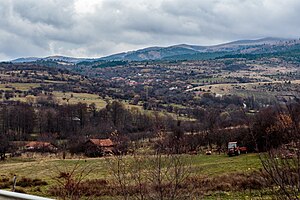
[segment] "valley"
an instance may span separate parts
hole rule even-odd
[[[288,164],[299,162],[298,149],[300,94],[300,51],[299,40],[268,39],[240,41],[213,46],[176,45],[169,47],[154,47],[98,58],[74,58],[62,56],[51,56],[43,58],[23,58],[0,63],[0,176],[0,189],[9,190],[11,186],[10,179],[16,174],[18,178],[16,191],[53,198],[70,199],[88,198],[97,199],[113,199],[118,198],[137,199],[161,196],[167,199],[231,199],[242,198],[246,199],[271,198],[279,194],[285,197],[277,183],[267,169],[273,170],[272,166],[279,158],[288,177],[293,175],[292,169],[296,167]],[[236,152],[234,158],[230,153],[229,142],[236,141],[240,146],[235,147]],[[289,190],[294,190],[290,183],[286,183]],[[148,177],[162,177],[154,180]],[[242,148],[247,150],[240,155]]]

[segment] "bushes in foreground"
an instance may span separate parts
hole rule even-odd
[[[24,189],[21,188],[33,187],[44,186],[49,184],[45,181],[40,179],[34,179],[25,177],[21,177],[19,180],[17,177],[17,181],[16,186],[17,186],[15,191],[18,192],[25,193]],[[0,189],[5,189],[12,188],[13,183],[12,180],[13,179],[10,179],[6,176],[2,175],[0,179]]]
[[[185,198],[194,197],[202,197],[211,194],[211,192],[229,192],[231,191],[242,192],[254,190],[260,190],[266,188],[268,188],[271,183],[261,172],[256,171],[251,173],[235,173],[213,177],[197,176],[190,177],[178,185],[178,189],[182,194],[186,194]],[[126,191],[127,199],[141,199],[141,186],[143,189],[143,195],[144,199],[152,199],[149,197],[154,197],[158,190],[163,190],[163,199],[179,199],[177,198],[172,198],[170,195],[175,186],[164,182],[159,186],[144,182],[139,185],[135,185],[129,184],[124,187],[117,185],[112,181],[101,179],[95,179],[93,180],[87,180],[80,183],[77,187],[76,191],[72,190],[72,195],[68,196],[66,194],[66,188],[55,186],[50,188],[49,192],[51,195],[59,197],[63,199],[69,199],[67,198],[76,199],[83,196],[90,197],[99,197],[103,196],[120,197],[124,196],[124,191]]]

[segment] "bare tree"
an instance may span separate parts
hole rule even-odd
[[[273,150],[268,152],[268,154],[261,154],[260,157],[263,167],[268,179],[270,179],[273,184],[273,188],[277,198],[280,199],[288,199],[292,200],[299,199],[300,191],[300,151],[298,150],[293,154],[287,154],[282,150]]]
[[[148,189],[147,186],[147,175],[146,177],[147,170],[146,172],[147,164],[147,160],[144,156],[140,156],[135,154],[133,156],[133,161],[131,165],[130,172],[131,176],[130,176],[133,182],[137,189],[137,191],[134,195],[137,200],[146,200],[147,198]]]
[[[276,198],[281,199],[300,199],[300,159],[299,120],[298,116],[299,110],[299,104],[295,105],[288,105],[284,108],[280,107],[277,112],[279,113],[275,116],[276,121],[267,129],[269,134],[276,134],[277,143],[274,144],[278,146],[278,142],[281,142],[282,145],[278,148],[269,150],[269,152],[265,154],[261,154],[260,157],[264,170],[267,175],[267,178],[269,178],[275,187]],[[271,141],[267,141],[273,146],[274,146],[272,139]]]
[[[150,195],[150,199],[158,199],[162,200],[166,199],[171,200],[184,199],[188,199],[189,196],[191,196],[191,190],[187,195],[187,191],[183,192],[182,187],[185,182],[191,174],[191,167],[189,163],[187,158],[184,158],[180,155],[172,154],[164,155],[157,153],[150,161],[150,168],[148,173],[149,185],[153,188]]]
[[[7,137],[8,136],[4,136],[6,135],[0,133],[0,161],[4,161],[6,157],[6,153],[8,152],[9,146],[9,141]]]
[[[151,195],[150,194],[150,199],[156,199],[163,200],[165,196],[166,191],[166,187],[164,187],[163,179],[164,180],[165,180],[167,176],[167,169],[163,167],[163,163],[166,162],[166,161],[162,155],[163,154],[157,153],[156,154],[152,160],[151,161],[149,176],[149,183],[151,184],[153,191]]]
[[[109,158],[106,159],[108,166],[109,170],[110,170],[113,177],[113,185],[117,186],[116,187],[117,193],[121,195],[122,199],[127,200],[128,200],[130,195],[129,195],[130,175],[129,171],[130,167],[130,164],[128,160],[121,154],[113,157]]]
[[[85,191],[81,189],[81,183],[85,180],[88,175],[90,175],[95,168],[91,165],[84,165],[83,166],[82,161],[78,160],[72,168],[64,168],[56,166],[55,171],[56,176],[52,177],[52,178],[55,182],[55,186],[51,189],[54,194],[64,200],[69,199],[73,200],[77,200],[81,198],[81,197],[85,195]]]
[[[133,199],[143,200],[150,199],[168,200],[187,199],[191,193],[186,191],[186,187],[183,186],[185,182],[191,174],[191,169],[188,159],[181,156],[172,154],[168,155],[164,155],[158,152],[154,155],[135,155],[131,157],[126,157],[119,155],[112,158],[107,158],[107,162],[111,171],[114,181],[115,188],[124,200]],[[185,188],[184,193],[182,188]]]

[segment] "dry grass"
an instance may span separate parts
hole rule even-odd
[[[35,88],[40,86],[40,84],[38,83],[10,83],[8,84],[0,84],[0,90],[12,90],[12,88],[15,88],[17,90],[26,91],[32,88]]]
[[[105,107],[106,106],[106,102],[98,95],[94,94],[82,93],[77,93],[67,92],[65,93],[56,91],[52,93],[57,99],[59,102],[63,104],[63,103],[67,104],[68,103],[72,104],[83,103],[90,104],[95,103],[97,108],[100,109]]]
[[[250,184],[246,182],[250,180],[248,174],[261,168],[260,161],[256,154],[249,154],[247,155],[243,155],[236,157],[229,157],[225,155],[214,155],[210,156],[200,155],[195,155],[188,157],[183,154],[183,158],[187,158],[185,162],[190,163],[195,175],[195,181],[191,181],[191,183],[199,184],[199,194],[204,194],[211,190],[217,191],[218,189],[228,191],[238,181],[245,185]],[[78,161],[78,159],[69,159],[63,160],[56,158],[50,158],[49,156],[44,158],[16,158],[0,163],[0,175],[6,175],[10,180],[15,173],[19,177],[24,177],[32,179],[40,179],[49,183],[46,186],[32,187],[23,188],[24,192],[44,196],[49,196],[48,191],[50,187],[54,186],[54,182],[53,178],[58,174],[60,170],[66,170],[71,169],[79,162],[84,167],[90,165],[95,169],[86,177],[84,184],[93,183],[94,179],[109,181],[111,178],[109,169],[107,167],[107,163],[104,158],[82,159]],[[108,188],[103,188],[102,194],[104,194],[111,189]],[[239,181],[245,176],[246,183]],[[233,190],[240,191],[241,186]],[[127,156],[126,159],[131,159],[131,156]],[[216,182],[220,185],[213,186]],[[257,184],[255,181],[253,184]],[[134,186],[132,189],[134,192]]]

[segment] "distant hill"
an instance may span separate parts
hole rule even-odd
[[[75,64],[84,62],[105,61],[135,61],[158,60],[194,60],[211,59],[222,56],[225,56],[229,54],[252,54],[271,53],[285,51],[290,49],[294,46],[300,44],[300,40],[268,37],[268,38],[259,39],[255,40],[240,40],[222,44],[209,46],[202,46],[183,44],[175,45],[167,47],[151,47],[134,51],[124,52],[107,56],[100,58],[91,59],[89,58],[77,58],[61,56],[51,56],[43,58],[30,57],[28,58],[20,58],[10,61],[14,63],[26,62],[47,61],[51,61],[58,62],[61,64]]]
[[[240,40],[223,44],[212,46],[215,47],[230,46],[253,45],[271,44],[275,45],[276,44],[280,44],[289,41],[293,40],[292,39],[276,38],[270,37],[266,37],[268,38],[264,38],[255,40]]]
[[[11,61],[11,62],[16,63],[21,63],[30,62],[34,62],[38,60],[39,59],[41,58],[35,57],[28,57],[26,58],[18,58]]]
[[[24,63],[29,62],[46,61],[52,61],[66,63],[75,63],[75,64],[80,62],[87,61],[92,61],[96,59],[84,58],[78,58],[62,56],[47,56],[49,57],[40,58],[36,57],[20,58],[10,61],[13,63]]]
[[[277,38],[272,38],[268,37],[270,38],[266,38],[255,40],[241,40],[228,43],[210,46],[202,46],[182,44],[166,47],[153,47],[142,49],[135,51],[125,52],[108,56],[100,59],[107,60],[126,60],[131,61],[154,60],[174,60],[177,56],[179,60],[180,59],[198,59],[215,58],[218,54],[235,53],[254,53],[262,51],[263,48],[265,54],[268,50],[273,51],[275,47],[281,46],[285,46],[290,43],[294,44],[300,41],[296,40]],[[208,54],[213,53],[210,55]]]

